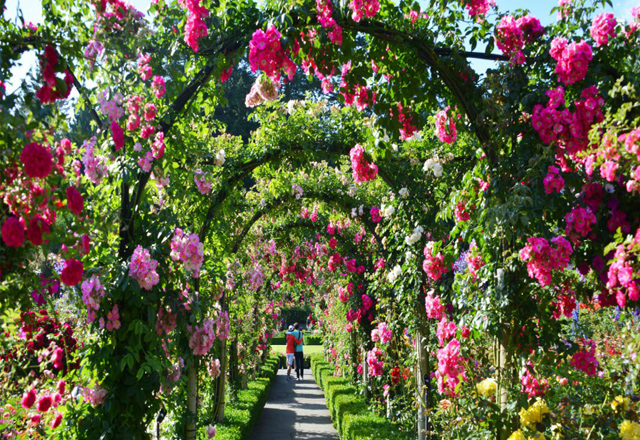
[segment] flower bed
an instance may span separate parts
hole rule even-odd
[[[333,376],[334,369],[324,359],[320,354],[311,356],[311,369],[316,381],[325,394],[325,399],[333,420],[342,440],[358,440],[371,439],[382,440],[389,439],[400,440],[410,438],[400,431],[388,420],[375,414],[369,410],[366,400],[347,379]]]

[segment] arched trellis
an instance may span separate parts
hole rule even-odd
[[[476,124],[477,118],[477,110],[472,99],[465,105],[468,96],[466,87],[461,87],[461,80],[450,72],[438,55],[449,55],[421,40],[415,39],[404,33],[375,22],[355,24],[348,20],[341,20],[341,24],[347,29],[351,29],[357,32],[362,32],[395,44],[397,37],[402,37],[404,41],[410,42],[409,46],[418,53],[427,64],[438,72],[462,105],[476,129],[478,137],[483,143],[489,138],[486,130]],[[121,193],[122,203],[121,207],[120,250],[121,259],[127,257],[127,244],[135,232],[134,226],[136,209],[140,201],[150,174],[140,172],[138,182],[130,198],[129,194],[131,189],[126,181],[122,182]],[[168,118],[162,118],[161,129],[166,135],[188,103],[202,88],[208,81],[215,70],[215,63],[211,61],[200,70],[195,79],[191,81],[171,106],[167,114]],[[227,187],[217,194],[208,212],[201,230],[200,238],[205,239],[208,225],[215,209],[223,202],[226,197]],[[212,53],[226,56],[240,49],[242,45],[237,37],[221,43],[219,48],[212,49]],[[248,164],[246,169],[231,177],[227,182],[228,187],[233,187],[252,171],[253,164]],[[379,175],[385,180],[389,180],[382,168]],[[281,152],[274,152],[274,157],[270,160],[274,160]],[[349,150],[342,151],[343,155]],[[260,165],[256,162],[255,167]]]
[[[221,184],[221,188],[213,197],[209,207],[203,224],[200,230],[201,241],[205,240],[212,220],[219,208],[232,193],[241,181],[259,167],[268,163],[272,163],[294,154],[304,152],[322,156],[345,155],[350,151],[352,144],[339,141],[335,143],[320,142],[315,144],[313,148],[294,143],[289,145],[277,145],[258,159],[253,159],[238,165],[234,164],[229,164],[235,171]],[[274,201],[266,207],[256,211],[244,227],[232,247],[231,253],[235,254],[253,225],[261,218],[286,200],[291,200],[291,195]],[[348,213],[353,208],[359,205],[344,204],[344,198],[339,203],[327,193],[307,190],[305,198],[314,198],[331,204],[335,204]],[[391,165],[387,160],[379,163],[379,174],[381,178],[392,190],[397,191],[397,183],[391,178],[394,174]],[[363,222],[381,246],[382,242],[372,223],[365,219]],[[222,403],[216,412],[217,419],[222,420],[224,403]],[[224,382],[220,380],[216,390],[221,396],[224,392]],[[455,161],[465,161],[474,158],[461,157],[451,159]],[[223,294],[220,302],[224,308],[225,299]],[[221,347],[223,353],[226,347]],[[195,399],[195,390],[192,394]],[[195,415],[195,405],[193,411]]]
[[[264,216],[269,214],[282,206],[284,203],[292,201],[295,197],[291,195],[273,200],[264,207],[256,211],[254,215],[249,219],[236,239],[232,248],[232,253],[235,254],[254,224]],[[329,194],[321,192],[316,192],[307,190],[301,199],[310,200],[318,200],[339,208],[348,215],[352,209],[357,208],[361,205],[353,203],[349,203],[343,199],[334,198]],[[379,245],[382,246],[382,241],[375,229],[375,224],[365,217],[358,217],[358,219],[364,226],[375,238]]]
[[[280,207],[284,203],[295,199],[292,195],[288,194],[272,201],[266,206],[256,211],[253,216],[249,219],[236,239],[230,251],[233,256],[237,253],[243,241],[254,224],[265,215]],[[221,358],[221,374],[216,381],[215,390],[218,397],[214,415],[218,421],[222,421],[224,414],[224,401],[226,369],[226,342],[221,340],[220,345]],[[355,203],[350,203],[344,198],[335,198],[326,192],[321,192],[316,188],[312,190],[307,190],[303,198],[313,200],[321,200],[328,204],[336,206],[348,215],[353,208],[360,206]],[[188,408],[194,420],[197,415],[196,399],[197,393],[197,366],[193,364],[188,373],[189,380],[188,399]],[[231,181],[238,183],[258,166],[267,162],[251,161],[242,170],[232,176]],[[216,195],[208,212],[212,212],[215,203],[222,203],[231,192],[227,189],[232,185],[225,185],[223,190]],[[382,241],[376,232],[374,224],[366,218],[359,218],[365,227],[375,238],[381,247]],[[187,427],[187,438],[192,438],[191,433],[195,434],[195,422]],[[224,292],[219,301],[222,309],[226,311],[226,300]],[[275,160],[279,155],[268,155],[269,160]],[[196,280],[196,291],[200,281]],[[276,153],[283,151],[278,149]]]
[[[483,149],[493,163],[495,156],[488,146],[491,137],[487,128],[481,125],[477,104],[482,101],[481,92],[474,83],[464,82],[441,58],[455,55],[463,59],[474,58],[502,61],[508,60],[507,56],[464,51],[459,52],[446,48],[438,48],[425,38],[418,38],[406,32],[389,27],[383,23],[369,20],[358,23],[336,13],[336,21],[345,29],[363,33],[395,45],[405,44],[419,56],[427,65],[436,71],[466,113],[474,129]],[[210,79],[217,66],[215,61],[218,56],[231,57],[243,48],[247,41],[251,31],[246,33],[241,32],[220,40],[201,52],[202,56],[212,57],[212,60],[199,70],[194,79],[188,84],[161,119],[161,130],[166,136],[177,120],[179,115]],[[134,233],[134,223],[136,210],[152,172],[139,171],[137,183],[131,198],[129,184],[123,180],[121,188],[121,211],[119,256],[124,259],[128,257],[127,246]],[[293,21],[297,26],[318,25],[316,16],[310,21],[294,16]],[[201,232],[206,232],[207,219]]]

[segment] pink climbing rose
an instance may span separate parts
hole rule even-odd
[[[550,194],[556,190],[559,194],[564,188],[564,179],[560,175],[559,169],[554,166],[548,166],[548,172],[543,181],[546,194]]]
[[[457,397],[456,388],[461,381],[467,381],[465,369],[463,364],[464,360],[460,355],[460,344],[458,340],[454,338],[444,347],[438,350],[437,354],[438,364],[438,368],[436,372],[436,376],[439,392],[448,394],[451,397]]]
[[[189,346],[193,351],[194,355],[202,356],[207,354],[210,350],[215,340],[215,336],[214,325],[215,323],[214,319],[208,318],[199,326],[196,326],[189,341]]]
[[[570,85],[585,78],[588,69],[589,63],[593,58],[591,46],[584,41],[567,43],[569,42],[563,37],[558,37],[553,40],[551,44],[550,55],[558,62],[555,71],[558,75],[560,81],[566,85]]]
[[[156,98],[161,98],[165,93],[166,89],[165,85],[165,81],[162,77],[158,76],[154,76],[151,86],[151,88]]]
[[[468,11],[469,17],[475,17],[479,21],[489,12],[490,8],[495,6],[495,0],[465,0],[466,7]]]
[[[26,144],[20,156],[20,160],[24,165],[25,174],[32,178],[47,178],[53,167],[53,158],[50,149],[38,143],[29,143],[31,144]]]
[[[357,144],[350,150],[350,155],[353,179],[356,183],[360,183],[376,179],[378,171],[377,164],[367,162],[364,157],[364,149],[361,145]]]
[[[2,235],[2,239],[7,246],[16,248],[22,246],[25,236],[25,229],[23,221],[22,221],[16,217],[11,216],[6,219],[2,225],[1,231]]]
[[[124,136],[124,132],[116,120],[111,122],[110,129],[112,134],[112,138],[115,146],[116,151],[120,150],[124,145],[125,141]]]
[[[380,9],[379,0],[350,0],[349,7],[352,11],[352,19],[357,22],[361,21],[364,18],[373,18]]]
[[[379,208],[378,208],[374,206],[374,207],[371,208],[370,213],[371,215],[371,219],[373,223],[377,223],[381,221],[382,219]]]
[[[527,270],[530,277],[537,279],[541,286],[547,286],[551,284],[552,278],[552,271],[555,270],[563,271],[568,265],[570,256],[573,252],[570,242],[563,237],[559,236],[551,240],[557,247],[554,249],[545,238],[537,237],[532,237],[527,239],[527,244],[519,253],[521,259],[527,262]]]
[[[457,133],[456,124],[453,115],[449,115],[448,112],[450,108],[448,105],[444,110],[439,111],[436,115],[436,135],[440,141],[445,143],[450,144],[456,141],[457,137]]]
[[[613,13],[600,13],[594,19],[590,31],[590,35],[595,41],[597,46],[602,46],[608,44],[609,38],[613,39],[617,37],[617,33],[615,30],[617,23]]]
[[[199,49],[199,40],[203,37],[207,35],[207,26],[203,19],[203,18],[208,16],[208,12],[206,8],[200,4],[200,0],[179,0],[179,5],[187,10],[189,15],[185,27],[185,31],[184,42],[188,45],[197,53]]]
[[[160,281],[156,270],[158,264],[157,260],[151,258],[150,252],[146,249],[139,245],[138,245],[133,254],[129,268],[129,276],[137,281],[141,288],[149,290]]]
[[[175,261],[181,261],[184,265],[185,271],[191,274],[194,278],[198,278],[201,265],[202,265],[204,257],[204,245],[201,243],[197,234],[185,234],[182,229],[176,227],[174,235],[170,244],[171,251],[170,256]]]
[[[528,14],[524,16],[517,19],[516,23],[518,27],[523,33],[523,35],[525,42],[529,43],[533,42],[544,34],[545,30],[538,19]]]
[[[511,59],[511,63],[519,64],[523,64],[525,60],[522,50],[524,46],[524,40],[523,31],[519,28],[515,19],[512,15],[504,15],[496,28],[496,43],[498,47],[503,53]]]
[[[425,299],[425,305],[426,313],[427,317],[439,320],[443,318],[445,311],[443,306],[440,301],[440,297],[436,295],[434,298],[433,292],[429,292]]]
[[[439,280],[443,274],[449,272],[449,270],[444,264],[444,257],[440,251],[435,255],[433,255],[433,249],[434,243],[429,241],[425,247],[423,252],[425,257],[423,264],[423,270],[429,277],[435,281]]]

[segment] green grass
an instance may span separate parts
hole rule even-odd
[[[314,354],[323,353],[324,348],[320,345],[311,345],[309,346],[304,346],[303,351],[305,355],[310,355]],[[272,345],[274,355],[275,354],[285,354],[286,345]]]

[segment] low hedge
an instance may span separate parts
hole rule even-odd
[[[247,384],[247,389],[238,391],[237,397],[234,401],[227,403],[224,410],[225,416],[225,421],[216,425],[216,440],[244,440],[249,439],[253,432],[254,427],[260,417],[261,411],[266,402],[271,384],[277,373],[279,362],[277,354],[269,357],[265,363],[261,368],[258,377]],[[200,429],[198,439],[206,439],[206,426]]]
[[[308,335],[303,333],[304,339],[304,345],[323,345],[323,340],[322,335]],[[271,338],[271,345],[286,345],[285,336],[284,334],[276,336]]]
[[[409,436],[401,431],[388,419],[378,416],[369,410],[366,400],[347,379],[334,376],[334,369],[320,354],[311,355],[311,369],[316,381],[325,394],[325,399],[335,426],[339,433],[341,440],[409,440]]]

